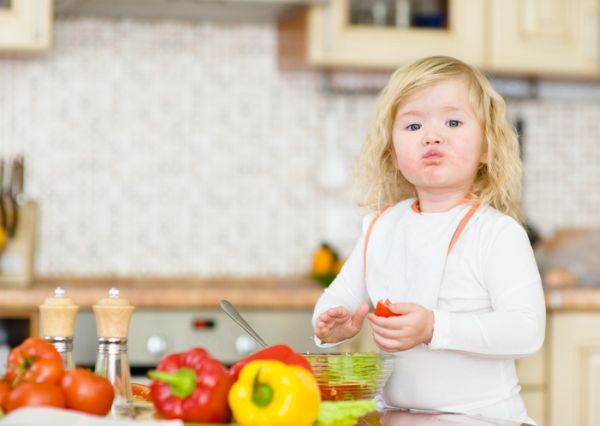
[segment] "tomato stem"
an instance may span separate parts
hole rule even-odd
[[[30,358],[24,357],[23,362],[21,366],[19,366],[19,370],[18,374],[15,378],[11,384],[12,387],[15,387],[20,383],[24,376],[32,366],[35,359],[34,358]]]

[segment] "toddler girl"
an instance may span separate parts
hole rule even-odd
[[[316,304],[313,319],[317,345],[331,346],[355,336],[366,318],[372,330],[374,342],[382,351],[394,353],[394,369],[381,395],[386,407],[455,412],[531,423],[520,395],[514,360],[535,353],[544,342],[545,306],[541,282],[531,246],[521,222],[519,207],[521,170],[516,134],[506,120],[504,101],[479,71],[455,58],[430,56],[395,72],[381,93],[359,161],[359,171],[366,189],[365,204],[374,212],[363,221],[363,233],[337,278],[324,292]],[[369,306],[388,299],[393,316],[385,317],[369,313]]]

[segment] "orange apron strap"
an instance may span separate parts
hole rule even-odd
[[[449,254],[469,221],[473,216],[480,206],[480,204],[476,203],[471,207],[467,213],[462,219],[454,233],[449,245],[448,249],[447,254]],[[381,216],[389,207],[389,205],[378,212],[369,225],[365,238],[363,250],[363,271],[365,278],[367,273],[367,253],[368,245],[372,229],[375,223]],[[416,205],[414,203],[411,207],[414,209]]]
[[[454,233],[448,248],[447,254],[451,254],[450,253],[461,234],[469,221],[478,209],[480,206],[480,204],[474,204],[463,218],[459,224],[457,228]]]
[[[371,223],[370,223],[366,233],[365,238],[363,250],[363,272],[365,277],[366,277],[367,265],[367,250],[368,244],[372,230],[373,227],[375,223],[381,216],[389,207],[390,206],[386,206],[378,212],[376,216],[372,219]]]

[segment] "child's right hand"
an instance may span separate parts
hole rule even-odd
[[[331,308],[320,314],[317,320],[315,331],[315,335],[324,343],[334,343],[351,338],[357,334],[360,330],[364,319],[369,311],[369,304],[363,304],[359,306],[354,314],[342,307]]]

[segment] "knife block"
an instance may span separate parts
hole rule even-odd
[[[18,211],[18,224],[14,237],[9,238],[4,249],[0,254],[0,287],[4,287],[21,288],[28,287],[33,283],[35,254],[37,235],[38,211],[38,206],[36,202],[32,200],[27,200],[24,204],[20,205]]]

